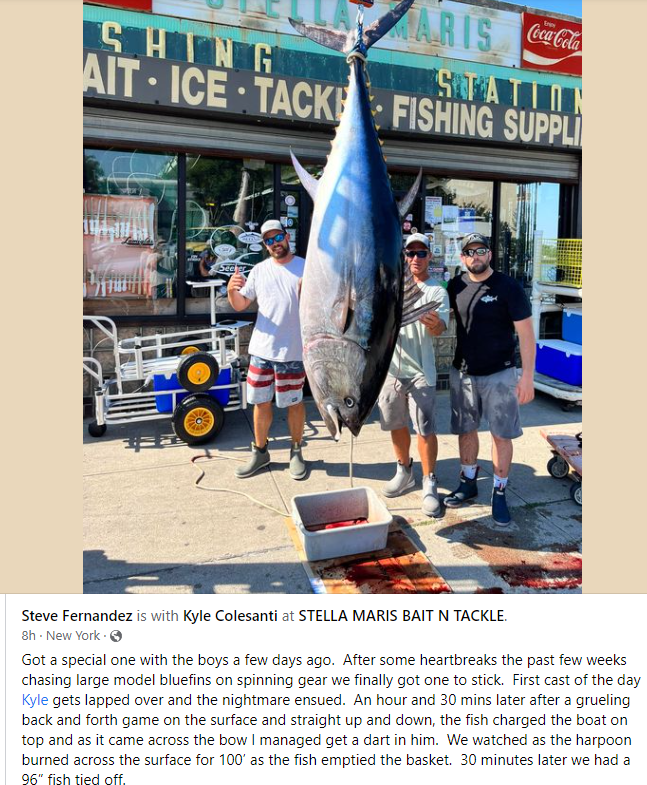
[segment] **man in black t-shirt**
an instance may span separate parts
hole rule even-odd
[[[455,314],[457,329],[457,345],[450,380],[452,419],[452,432],[458,434],[461,463],[460,486],[444,500],[447,507],[457,507],[477,495],[478,430],[482,413],[487,417],[492,437],[492,454],[494,481],[492,500],[492,517],[497,524],[505,526],[512,520],[506,502],[505,492],[513,451],[512,440],[522,434],[518,406],[534,399],[534,382],[535,341],[529,303],[519,282],[489,267],[492,256],[487,238],[474,232],[463,239],[461,257],[468,271],[448,283],[449,302]],[[520,378],[515,365],[515,330],[519,338],[522,367]]]

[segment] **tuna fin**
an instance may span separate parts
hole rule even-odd
[[[397,6],[374,22],[363,31],[363,40],[366,47],[368,49],[385,35],[402,17],[408,10],[415,0],[403,0]]]
[[[418,320],[421,316],[430,311],[437,310],[442,303],[433,301],[422,305],[416,305],[423,293],[423,291],[415,281],[407,263],[404,263],[403,301],[403,305],[401,321],[401,328]]]
[[[402,316],[401,327],[403,327],[413,323],[426,313],[436,310],[440,307],[441,303],[439,302],[431,302],[413,308],[405,313],[404,310]]]
[[[404,218],[412,204],[419,191],[421,183],[423,171],[421,168],[412,187],[402,200],[398,204],[399,213],[401,218]]]
[[[346,32],[324,29],[318,26],[296,21],[289,17],[289,22],[298,33],[324,46],[340,52],[350,53],[356,45],[357,31],[352,29]],[[367,50],[382,37],[403,17],[415,0],[403,0],[398,5],[367,27],[362,33],[362,41]]]
[[[302,23],[289,18],[289,22],[298,33],[322,45],[337,51],[347,53],[351,50],[354,43],[354,30],[349,33],[345,32],[325,29],[319,26]]]
[[[308,173],[300,164],[294,154],[290,151],[291,158],[296,172],[302,184],[307,191],[314,202],[316,199],[319,183],[317,179]]]

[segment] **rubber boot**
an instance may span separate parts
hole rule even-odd
[[[460,477],[460,483],[458,488],[451,494],[444,499],[445,506],[452,508],[459,507],[467,500],[474,498],[478,495],[477,483],[479,467],[473,479],[467,479],[461,471]]]
[[[267,442],[264,448],[259,448],[253,441],[251,444],[252,455],[249,461],[244,465],[236,469],[235,473],[238,478],[246,478],[250,477],[260,470],[270,464],[270,455]]]
[[[505,488],[495,486],[493,489],[492,500],[492,517],[495,523],[503,528],[511,522],[511,516],[507,505]]]
[[[383,487],[382,491],[383,495],[389,498],[396,497],[415,486],[415,479],[413,473],[413,461],[411,458],[407,468],[399,460],[397,463],[396,472],[393,478]]]
[[[438,497],[437,480],[433,473],[423,477],[422,485],[423,489],[422,511],[425,515],[435,518],[442,516],[442,505]]]
[[[303,459],[301,449],[301,444],[293,444],[290,453],[290,460],[289,467],[290,475],[293,479],[298,480],[304,479],[307,473],[306,465]]]

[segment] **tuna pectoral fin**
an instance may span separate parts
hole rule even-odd
[[[406,313],[403,312],[401,326],[402,328],[418,320],[422,316],[427,313],[438,309],[442,303],[438,302],[431,302],[415,307]]]
[[[352,47],[353,41],[352,36],[349,40],[349,34],[345,32],[323,29],[317,26],[302,23],[289,18],[289,22],[294,28],[298,32],[302,35],[309,38],[317,43],[340,52],[349,52]]]
[[[404,218],[416,197],[419,191],[422,178],[423,170],[421,168],[413,185],[409,191],[405,196],[398,204],[399,213],[401,218]]]
[[[404,15],[413,3],[414,0],[403,0],[394,8],[385,14],[365,29],[363,35],[363,40],[367,49],[369,48],[384,36]]]
[[[316,198],[319,182],[305,170],[291,151],[290,153],[294,168],[302,184],[309,194],[314,202]]]
[[[417,305],[418,301],[422,295],[423,291],[414,279],[408,264],[405,263],[404,268],[403,297],[403,305],[401,323],[402,328],[414,322],[427,312],[440,308],[441,302],[432,302],[421,305]]]

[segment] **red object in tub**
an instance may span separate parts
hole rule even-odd
[[[325,530],[329,530],[346,527],[359,525],[368,523],[367,518],[358,518],[353,519],[327,523],[304,525],[304,528],[308,531],[313,532]]]

